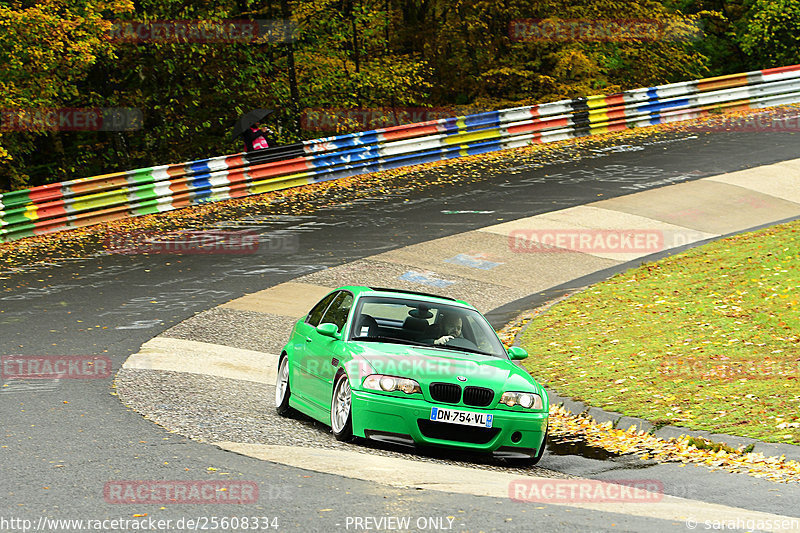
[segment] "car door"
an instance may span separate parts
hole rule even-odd
[[[306,367],[309,379],[309,399],[322,408],[329,409],[331,400],[333,381],[344,351],[344,341],[323,335],[314,330],[308,334],[312,340],[306,345]],[[334,299],[323,315],[320,324],[331,323],[336,324],[339,335],[343,332],[346,323],[349,318],[354,298],[353,294],[348,291],[341,291]]]
[[[320,324],[323,317],[331,303],[341,291],[334,291],[323,298],[314,306],[302,322],[298,322],[291,339],[293,359],[290,369],[290,381],[293,394],[308,400],[314,383],[316,379],[310,371],[309,354],[309,346],[316,338],[312,334],[319,336],[314,329]]]

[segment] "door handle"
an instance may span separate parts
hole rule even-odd
[[[306,342],[312,342],[312,338],[310,337],[306,337]]]

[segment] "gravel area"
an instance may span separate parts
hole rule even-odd
[[[278,417],[274,407],[274,386],[257,383],[188,373],[151,370],[121,369],[116,376],[115,385],[119,399],[128,407],[168,430],[201,442],[230,441],[234,442],[349,450],[361,453],[410,459],[418,461],[553,478],[572,478],[573,476],[533,466],[525,468],[511,467],[502,459],[438,449],[413,450],[377,442],[361,440],[355,443],[341,443],[334,438],[328,427],[300,414],[292,419]]]
[[[219,307],[198,314],[176,325],[164,332],[161,336],[223,345],[235,348],[258,351],[274,354],[279,354],[282,348],[288,340],[289,335],[296,318],[251,311],[244,311]]]
[[[337,449],[437,463],[553,478],[570,478],[574,476],[536,467],[519,468],[499,459],[480,454],[458,453],[459,459],[453,459],[454,451],[433,448],[416,450],[362,439],[356,443],[342,443],[334,439],[328,427],[299,413],[292,419],[280,418],[274,410],[274,386],[190,373],[153,370],[121,369],[115,379],[116,392],[123,403],[165,429],[202,442],[230,441],[235,442]],[[204,342],[275,354],[280,352],[296,319],[285,316],[217,307],[197,314],[164,332],[165,337]],[[442,294],[445,289],[398,279],[410,269],[406,266],[382,261],[362,260],[297,278],[293,281],[335,286],[358,284],[395,287]],[[457,276],[427,273],[429,277],[455,282],[446,289],[448,295],[468,301],[480,309],[487,310],[524,296],[522,292]]]
[[[312,273],[293,280],[296,282],[311,283],[334,287],[357,284],[380,287],[390,287],[445,295],[466,301],[482,312],[490,310],[528,295],[530,291],[505,287],[454,275],[436,272],[425,272],[420,269],[394,263],[365,259]],[[424,275],[434,283],[441,281],[453,283],[443,288],[428,284],[404,280],[399,278],[410,271],[414,271]]]

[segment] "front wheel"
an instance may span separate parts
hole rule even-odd
[[[340,441],[347,441],[351,440],[353,436],[352,427],[352,396],[348,376],[344,373],[340,373],[336,379],[334,387],[331,405],[331,425],[332,431],[336,439]]]
[[[510,466],[524,468],[536,465],[540,461],[544,454],[548,438],[549,426],[546,431],[540,447],[537,452],[536,456],[531,457],[506,459],[507,463]]]
[[[275,398],[276,410],[279,415],[286,417],[291,415],[292,409],[289,405],[289,400],[291,393],[289,382],[289,371],[288,356],[284,356],[281,360],[278,371],[277,376]]]
[[[536,456],[531,459],[528,464],[531,466],[536,465],[541,459],[544,454],[548,438],[549,428],[549,424],[546,431],[540,447]]]

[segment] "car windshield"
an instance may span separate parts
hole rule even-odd
[[[361,298],[352,317],[353,322],[350,331],[350,339],[371,342],[384,342],[406,344],[456,351],[464,351],[507,359],[506,351],[493,329],[482,315],[473,309],[442,303],[434,303],[406,298],[369,296]]]

